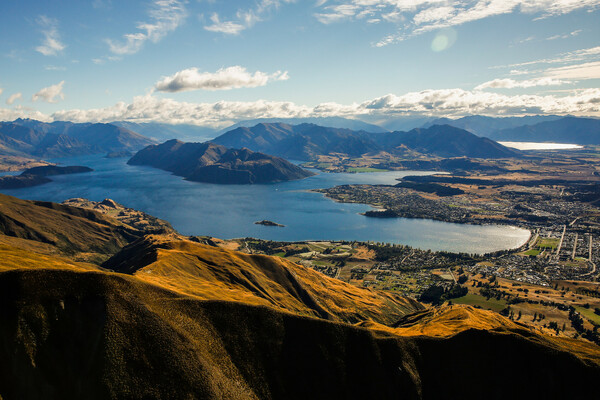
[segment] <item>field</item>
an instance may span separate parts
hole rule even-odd
[[[487,299],[479,294],[470,293],[462,297],[453,299],[451,301],[456,304],[462,304],[480,307],[486,309],[492,310],[498,312],[504,309],[507,305],[506,301],[494,299],[494,298]]]

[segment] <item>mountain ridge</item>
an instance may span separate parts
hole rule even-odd
[[[27,119],[18,119],[12,122],[0,122],[0,153],[7,155],[14,155],[40,157],[60,157],[104,153],[119,151],[137,150],[154,142],[132,131],[111,124],[95,123],[84,123],[78,124],[70,122],[60,121],[48,123]]]
[[[486,138],[482,138],[464,130],[446,125],[437,125],[424,129],[417,128],[407,132],[372,133],[325,127],[312,124],[290,125],[278,123],[274,124],[261,123],[251,128],[237,128],[218,137],[212,142],[230,147],[246,147],[254,151],[262,151],[289,159],[308,161],[316,159],[320,155],[339,153],[352,157],[357,157],[371,153],[384,152],[403,154],[407,148],[425,154],[447,157],[462,157],[460,156],[498,158],[519,156],[519,152],[505,147]]]

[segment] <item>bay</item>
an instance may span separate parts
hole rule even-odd
[[[397,218],[388,219],[364,217],[358,213],[373,209],[368,205],[338,203],[310,190],[345,184],[395,184],[397,178],[408,175],[426,175],[432,172],[416,171],[404,171],[361,173],[321,173],[303,180],[261,185],[219,185],[187,181],[168,172],[149,167],[126,165],[127,159],[108,159],[98,155],[52,160],[63,165],[83,165],[93,168],[95,172],[51,177],[53,182],[35,187],[2,191],[18,198],[60,202],[77,196],[97,201],[110,198],[128,207],[138,209],[168,221],[181,233],[187,235],[207,235],[224,239],[248,237],[282,241],[323,240],[349,240],[400,243],[424,249],[474,253],[484,253],[518,247],[529,239],[529,231],[508,226],[455,224],[423,219]],[[265,218],[286,226],[282,228],[253,224]]]

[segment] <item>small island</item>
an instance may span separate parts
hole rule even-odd
[[[6,176],[0,177],[0,189],[17,189],[36,186],[51,182],[52,180],[48,178],[48,176],[81,173],[90,172],[94,170],[84,166],[71,166],[63,167],[51,165],[49,166],[40,166],[31,168],[24,171],[19,175],[15,176]]]
[[[261,220],[263,221],[259,221],[255,222],[255,224],[267,226],[280,227],[284,227],[286,226],[269,220]]]

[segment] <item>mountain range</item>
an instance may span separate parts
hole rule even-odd
[[[0,378],[0,395],[4,400],[84,398],[91,399],[147,398],[254,399],[347,399],[530,398],[586,398],[595,391],[600,372],[600,353],[594,344],[563,337],[551,337],[498,314],[465,306],[444,306],[425,309],[419,302],[399,295],[356,287],[277,257],[246,254],[193,241],[172,231],[158,233],[128,225],[121,213],[108,215],[97,211],[44,202],[25,201],[0,194]]]
[[[212,143],[186,143],[176,140],[171,140],[162,144],[149,146],[135,154],[127,163],[133,165],[146,165],[166,170],[192,181],[226,184],[246,184],[279,182],[300,179],[313,175],[314,174],[297,166],[281,158],[245,149],[229,149],[223,146]]]
[[[557,120],[561,118],[560,116],[550,115],[540,115],[517,117],[492,117],[476,115],[455,119],[445,118],[434,119],[423,125],[423,129],[436,125],[449,125],[466,130],[479,136],[491,137],[494,132],[505,129],[509,129],[527,125],[533,125],[541,122],[545,122]]]
[[[600,145],[600,119],[568,116],[564,117],[551,115],[545,116],[538,115],[536,116],[512,117],[499,117],[469,116],[457,119],[442,118],[434,120],[424,125],[425,128],[438,124],[445,124],[466,130],[479,136],[486,137],[499,141],[572,143],[582,145]]]
[[[289,125],[312,124],[327,127],[341,129],[347,129],[357,131],[362,131],[376,133],[380,133],[387,132],[387,129],[378,125],[368,123],[360,120],[337,117],[309,117],[305,118],[263,118],[241,121],[226,128],[219,131],[220,135],[240,127],[251,127],[261,123],[268,124],[285,124]]]
[[[481,138],[467,131],[446,125],[437,125],[424,129],[414,129],[408,132],[396,132],[374,133],[344,129],[324,127],[312,124],[291,125],[280,123],[268,124],[262,123],[250,128],[244,127],[237,128],[216,138],[212,142],[229,147],[242,147],[295,160],[314,160],[317,156],[338,153],[353,157],[358,157],[365,154],[385,151],[390,153],[404,154],[407,149],[428,155],[443,157],[462,157],[499,158],[520,156],[518,152],[501,145],[487,138]]]
[[[492,133],[491,137],[496,140],[509,141],[551,142],[566,143],[573,143],[581,145],[600,145],[600,119],[569,117],[539,123],[538,124],[522,126],[513,128],[500,130]]]
[[[46,123],[29,119],[18,119],[12,122],[0,122],[0,155],[44,157],[59,157],[121,151],[136,151],[154,142],[139,134],[124,128],[110,124],[94,123],[85,123],[79,124],[68,122],[60,122]]]

